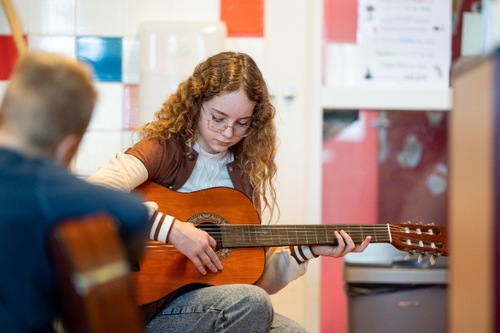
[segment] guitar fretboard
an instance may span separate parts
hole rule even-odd
[[[215,225],[211,224],[204,226],[199,226],[217,240],[218,244],[225,248],[264,247],[279,246],[302,245],[337,245],[338,241],[333,232],[343,230],[349,234],[355,243],[359,244],[368,236],[372,237],[372,243],[391,243],[391,235],[389,225]]]

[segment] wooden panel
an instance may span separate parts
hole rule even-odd
[[[495,180],[494,185],[494,192],[493,202],[497,204],[500,200],[500,66],[498,65],[500,61],[500,49],[497,49],[495,56],[495,79],[493,92],[494,98],[494,116],[495,120],[494,125],[494,149],[495,153],[494,160],[494,176]],[[494,218],[495,230],[494,242],[495,246],[494,256],[494,265],[495,269],[494,278],[494,288],[495,292],[494,299],[494,307],[495,311],[494,316],[495,320],[494,329],[497,332],[500,327],[500,246],[500,205],[495,204]]]
[[[450,321],[450,332],[459,333],[464,332],[493,332],[494,317],[492,311],[493,299],[493,255],[494,251],[493,204],[493,85],[494,62],[490,59],[486,59],[453,78],[454,102],[450,124],[450,219],[451,241],[449,323]]]

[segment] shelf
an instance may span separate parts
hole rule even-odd
[[[452,88],[443,89],[393,88],[369,87],[346,87],[324,86],[321,89],[321,104],[323,109],[336,109],[355,110],[359,109],[382,110],[400,110],[438,111],[447,111],[451,109],[452,105]]]

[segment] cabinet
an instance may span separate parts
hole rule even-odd
[[[333,75],[334,71],[325,68],[325,59],[330,53],[324,51],[328,46],[324,39],[324,0],[315,2],[311,21],[314,39],[311,53],[313,58],[312,102],[314,109],[310,116],[316,129],[325,127],[323,121],[333,113],[342,114],[357,113],[358,133],[363,133],[357,138],[352,136],[344,141],[329,140],[325,137],[317,138],[315,131],[311,130],[313,140],[323,149],[318,152],[319,181],[322,223],[342,224],[347,223],[401,223],[403,218],[417,222],[433,222],[446,225],[446,208],[447,191],[446,182],[447,173],[446,150],[446,123],[449,111],[452,107],[453,92],[449,86],[423,85],[355,84],[351,81],[325,79],[325,75]],[[347,304],[342,277],[342,260],[321,258],[321,332],[347,332]],[[398,155],[415,158],[415,166],[409,159],[397,164]],[[399,209],[397,212],[378,203],[391,203]],[[394,196],[398,200],[387,200],[387,192]],[[393,164],[379,162],[384,158]],[[445,149],[436,153],[433,148]],[[437,191],[429,194],[429,187]],[[351,144],[354,140],[358,141],[358,145]],[[325,185],[330,187],[329,192],[325,190]],[[327,183],[334,177],[334,183]],[[384,188],[379,184],[390,185]],[[340,174],[341,169],[348,172]],[[433,203],[431,212],[429,202]]]

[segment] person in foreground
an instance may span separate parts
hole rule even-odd
[[[243,192],[251,199],[257,211],[270,222],[277,207],[273,182],[277,169],[275,164],[276,146],[275,110],[271,103],[265,81],[255,62],[246,54],[234,52],[223,52],[210,57],[196,67],[193,74],[178,86],[177,91],[171,95],[156,114],[154,120],[137,129],[142,139],[123,153],[118,154],[89,177],[88,181],[131,192],[147,179],[178,192],[190,192],[218,186],[231,187]],[[340,257],[350,252],[361,252],[368,246],[370,236],[356,246],[348,234],[342,231],[335,233],[339,246],[296,246],[267,249],[265,272],[255,285],[236,284],[199,288],[173,297],[168,297],[144,308],[148,321],[147,330],[153,332],[305,332],[304,328],[294,321],[274,312],[269,295],[275,293],[306,272],[308,261],[320,255]],[[161,224],[154,223],[149,238],[169,243],[190,259],[202,274],[222,271],[223,267],[214,250],[216,242],[209,234],[183,221],[176,221],[175,216],[163,215]]]
[[[89,72],[81,65],[65,56],[46,53],[29,53],[20,59],[11,77],[0,108],[0,263],[2,270],[0,280],[0,331],[5,332],[54,332],[54,321],[58,314],[55,276],[47,244],[50,233],[59,222],[69,219],[91,216],[98,213],[106,213],[117,220],[130,260],[137,260],[143,249],[147,235],[149,214],[147,206],[134,195],[91,184],[73,175],[68,168],[89,122],[95,104],[96,94]]]

